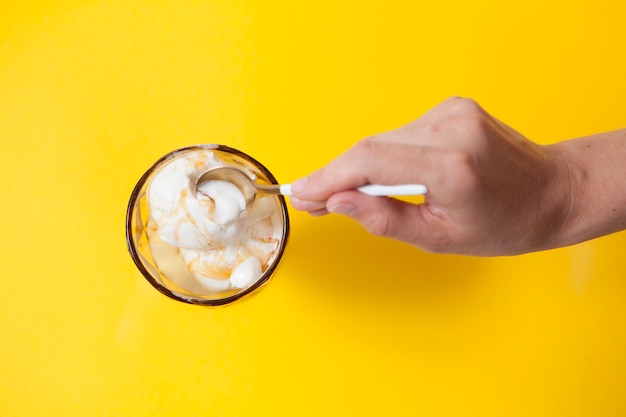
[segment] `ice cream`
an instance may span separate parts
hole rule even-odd
[[[280,202],[276,196],[258,196],[254,204],[246,211],[244,196],[235,185],[222,181],[211,181],[203,184],[196,194],[193,189],[196,178],[204,171],[217,166],[233,165],[233,161],[222,159],[215,151],[204,149],[178,155],[165,163],[154,175],[147,189],[148,220],[146,229],[152,255],[155,263],[163,275],[180,288],[193,293],[229,293],[248,287],[258,280],[271,263],[279,247],[283,227]],[[235,165],[252,176],[254,171],[242,165]]]

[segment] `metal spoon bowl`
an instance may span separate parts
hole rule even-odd
[[[225,181],[233,184],[240,189],[244,196],[247,208],[251,206],[259,192],[267,194],[274,194],[291,195],[291,189],[290,185],[269,184],[260,184],[251,178],[243,171],[237,168],[231,167],[218,167],[207,170],[196,179],[194,186],[195,193],[201,192],[201,185],[207,182],[214,181]]]

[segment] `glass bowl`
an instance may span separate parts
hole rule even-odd
[[[285,250],[289,232],[289,219],[286,202],[283,196],[263,197],[275,199],[276,209],[280,211],[277,224],[279,238],[278,245],[262,268],[262,274],[245,288],[231,288],[219,291],[209,290],[183,276],[189,276],[189,272],[165,267],[166,263],[162,261],[164,252],[154,242],[159,239],[153,239],[147,193],[152,180],[162,168],[172,161],[189,153],[209,151],[225,165],[240,168],[255,177],[260,183],[277,184],[276,180],[269,170],[251,156],[228,146],[211,144],[209,145],[196,145],[178,149],[167,154],[154,163],[139,180],[131,194],[126,216],[126,237],[128,249],[137,268],[153,287],[170,298],[187,303],[208,306],[221,306],[229,304],[255,292],[270,280]],[[185,265],[181,260],[174,260],[179,263]]]

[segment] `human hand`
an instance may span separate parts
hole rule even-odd
[[[557,236],[567,219],[572,196],[567,164],[556,147],[535,144],[487,113],[474,100],[454,97],[443,102],[415,121],[399,129],[364,139],[322,168],[293,184],[292,207],[318,215],[337,213],[347,215],[360,223],[371,233],[410,243],[427,251],[439,253],[451,253],[486,256],[510,255],[560,246]],[[423,204],[414,204],[387,197],[373,197],[357,192],[354,188],[369,183],[392,185],[406,183],[422,183],[429,188]]]

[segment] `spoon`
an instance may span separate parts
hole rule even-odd
[[[216,167],[203,172],[197,179],[194,185],[194,191],[202,193],[199,189],[201,185],[210,181],[223,181],[231,183],[238,187],[242,192],[244,196],[246,204],[246,208],[250,207],[259,192],[267,194],[277,194],[291,196],[291,184],[273,184],[267,185],[258,183],[241,170],[233,167]],[[374,196],[400,196],[423,195],[427,193],[427,187],[420,184],[407,184],[388,186],[373,184],[369,184],[358,187],[357,190],[363,193]]]

